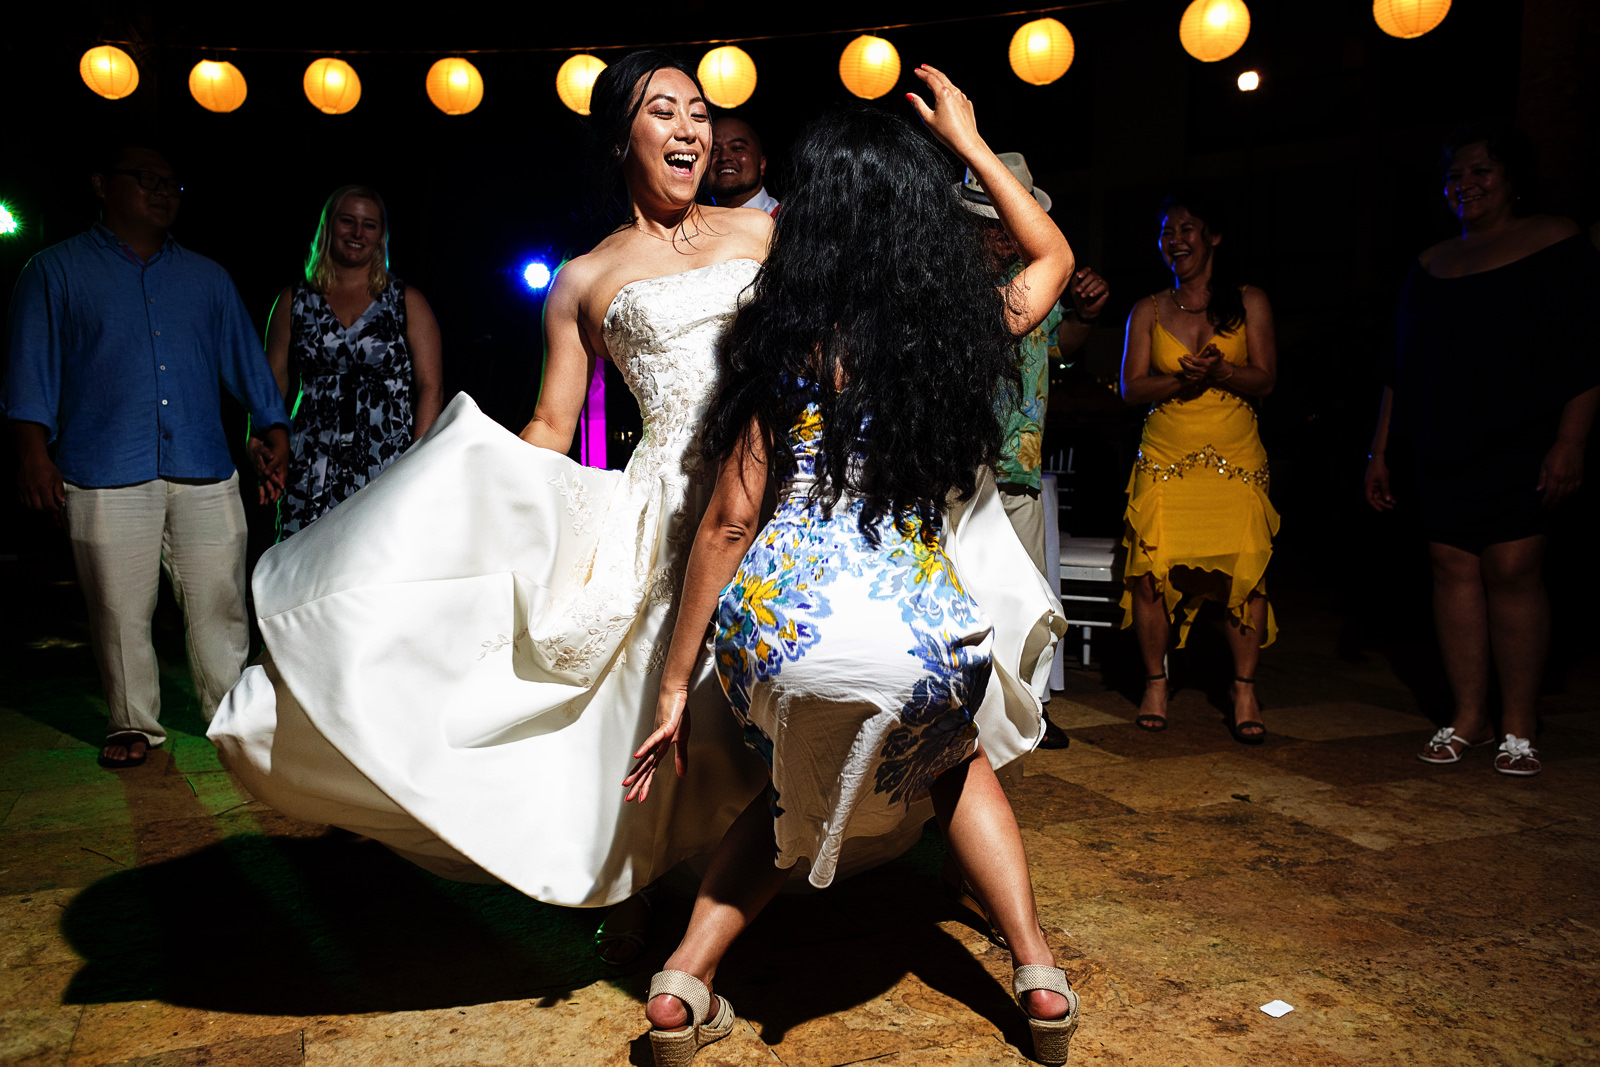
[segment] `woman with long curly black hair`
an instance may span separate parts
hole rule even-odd
[[[795,171],[767,263],[722,347],[723,375],[703,436],[706,453],[720,462],[716,488],[692,550],[652,733],[624,785],[641,801],[670,751],[683,775],[690,683],[708,621],[714,621],[717,670],[749,743],[765,758],[772,778],[725,835],[702,885],[685,938],[652,983],[648,1012],[657,1065],[686,1064],[698,1048],[732,1032],[733,1009],[708,989],[723,954],[798,863],[807,862],[812,885],[831,883],[846,836],[877,834],[903,820],[912,802],[930,795],[956,859],[1014,953],[1016,994],[1030,1020],[1039,1059],[1062,1064],[1077,1018],[1077,1001],[1039,929],[1020,833],[978,735],[988,728],[978,713],[995,664],[993,628],[947,555],[946,501],[971,497],[1002,446],[995,401],[1016,385],[1014,338],[1043,320],[1071,277],[1074,256],[1061,233],[978,135],[970,101],[939,72],[925,65],[916,72],[934,94],[933,108],[911,96],[927,127],[981,179],[1028,266],[999,289],[973,219],[952,192],[939,153],[906,122],[867,109],[836,115],[811,126],[794,149]],[[761,501],[770,483],[777,487],[777,512],[758,534]],[[1039,578],[1012,537],[1021,573]]]

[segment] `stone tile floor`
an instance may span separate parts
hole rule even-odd
[[[1600,1061],[1600,672],[1581,662],[1545,700],[1544,775],[1523,781],[1493,774],[1487,749],[1443,769],[1413,759],[1432,724],[1384,656],[1344,649],[1335,616],[1301,609],[1258,675],[1272,738],[1258,749],[1234,744],[1220,722],[1220,674],[1203,670],[1206,648],[1176,654],[1173,727],[1160,736],[1140,732],[1117,672],[1074,670],[1049,712],[1073,737],[1070,750],[1035,753],[1010,791],[1030,852],[1042,921],[1084,1004],[1073,1064],[1571,1065]],[[537,904],[504,887],[451,884],[428,875],[370,843],[284,818],[247,797],[206,743],[181,664],[164,679],[173,740],[141,769],[113,774],[94,765],[104,718],[93,667],[82,641],[21,630],[0,668],[0,1063],[38,1065],[428,1065],[649,1064],[640,1001],[650,974],[687,918],[688,896],[667,891],[658,905],[656,947],[636,968],[608,972],[586,947],[595,914]],[[1026,1064],[1027,1028],[1008,999],[1009,958],[967,925],[938,889],[943,848],[932,834],[902,860],[818,894],[783,896],[726,962],[720,987],[741,1012],[741,1029],[697,1058],[699,1067]],[[1277,1020],[1257,1009],[1278,998],[1295,1008]],[[182,664],[169,622],[164,660]]]

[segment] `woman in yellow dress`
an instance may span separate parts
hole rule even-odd
[[[1121,395],[1129,404],[1151,404],[1129,485],[1124,538],[1126,558],[1123,626],[1133,625],[1148,675],[1136,723],[1155,732],[1167,725],[1168,684],[1164,663],[1174,616],[1183,611],[1177,646],[1182,648],[1201,600],[1225,604],[1234,671],[1229,729],[1240,743],[1260,744],[1266,733],[1253,685],[1260,649],[1274,640],[1276,628],[1263,581],[1279,519],[1268,498],[1268,467],[1251,401],[1271,393],[1276,378],[1276,351],[1270,305],[1261,289],[1234,284],[1219,266],[1220,227],[1207,227],[1204,215],[1184,199],[1171,198],[1161,208],[1160,251],[1173,276],[1174,287],[1139,302],[1129,316],[1121,378]]]

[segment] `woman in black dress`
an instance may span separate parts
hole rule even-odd
[[[1397,506],[1389,469],[1403,439],[1414,476],[1414,499],[1397,502],[1416,508],[1430,544],[1436,626],[1455,705],[1453,722],[1435,733],[1418,755],[1426,763],[1455,763],[1471,748],[1500,741],[1493,767],[1502,774],[1531,777],[1542,769],[1532,742],[1537,730],[1536,698],[1549,644],[1549,604],[1541,572],[1551,510],[1578,489],[1583,477],[1584,448],[1600,397],[1600,364],[1585,313],[1600,285],[1600,259],[1571,219],[1522,213],[1518,187],[1525,183],[1526,157],[1516,136],[1464,129],[1445,149],[1445,196],[1461,234],[1423,251],[1402,291],[1396,363],[1385,387],[1365,479],[1365,498],[1380,512]],[[1502,692],[1502,724],[1497,733],[1488,712],[1488,681],[1491,652]]]

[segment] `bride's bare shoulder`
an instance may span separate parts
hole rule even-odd
[[[701,208],[709,225],[714,228],[760,244],[763,251],[770,242],[774,226],[772,218],[763,211],[745,207],[731,208],[707,205]]]

